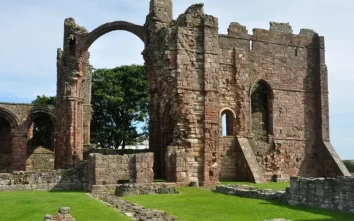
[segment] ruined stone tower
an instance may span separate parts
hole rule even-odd
[[[105,24],[90,32],[79,26],[71,19],[65,20],[64,41],[64,50],[58,54],[58,94],[61,111],[61,118],[64,119],[62,142],[64,148],[60,167],[70,166],[82,158],[83,147],[89,147],[90,109],[90,85],[91,67],[88,62],[88,48],[98,38],[108,32],[115,30],[129,31],[139,37],[146,44],[143,53],[149,85],[150,109],[149,137],[150,149],[154,154],[154,176],[187,185],[190,181],[197,181],[204,185],[211,185],[221,180],[246,180],[258,182],[269,180],[287,180],[291,175],[310,176],[326,176],[349,175],[329,141],[327,68],[324,57],[324,39],[310,29],[302,29],[299,34],[293,34],[290,24],[270,22],[270,30],[254,29],[252,34],[248,34],[247,28],[237,23],[231,23],[227,35],[218,34],[218,19],[203,12],[203,4],[196,4],[191,6],[173,21],[171,0],[152,0],[144,26],[135,25],[124,21],[119,21]]]
[[[89,48],[94,41],[108,32],[119,30],[131,32],[145,43],[143,54],[149,86],[149,141],[150,149],[154,154],[154,176],[185,185],[195,181],[203,185],[212,185],[221,180],[239,180],[261,182],[268,180],[287,180],[291,175],[308,176],[327,176],[350,175],[331,145],[329,140],[328,81],[325,54],[324,38],[312,30],[302,29],[299,34],[294,34],[290,25],[286,23],[270,22],[270,30],[256,29],[249,35],[247,28],[235,22],[230,24],[227,35],[218,34],[218,19],[203,12],[203,4],[196,4],[191,6],[174,20],[171,0],[151,0],[149,13],[143,26],[123,21],[115,21],[104,24],[90,32],[75,23],[74,18],[65,19],[63,49],[58,49],[57,64],[57,110],[53,116],[60,120],[55,135],[55,168],[67,168],[73,166],[83,159],[83,152],[90,147],[91,95],[91,79],[92,67],[89,63]],[[9,115],[7,119],[13,119],[14,131],[21,131],[19,124],[14,117]],[[0,109],[0,117],[9,114],[4,110]]]

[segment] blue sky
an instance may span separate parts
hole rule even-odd
[[[119,20],[124,20],[142,25],[148,12],[149,0],[36,0],[13,0],[11,1],[1,1],[0,6],[0,80],[0,102],[31,102],[38,94],[55,95],[56,91],[56,49],[62,47],[64,18],[73,17],[78,24],[86,27],[89,31],[104,23]],[[246,1],[234,0],[174,0],[174,18],[184,12],[189,5],[196,3],[205,3],[205,12],[219,18],[219,33],[226,33],[229,22],[237,22],[246,26],[250,32],[255,28],[269,29],[269,21],[288,22],[292,25],[295,34],[302,28],[308,28],[313,29],[325,37],[326,47],[326,61],[329,73],[330,129],[332,143],[342,159],[354,159],[354,45],[353,40],[354,2],[350,0],[298,0],[294,1],[274,0],[250,0]],[[124,32],[112,32],[98,39],[90,48],[91,55],[90,62],[97,68],[110,68],[125,64],[143,64],[141,53],[143,49],[143,43],[134,35]]]

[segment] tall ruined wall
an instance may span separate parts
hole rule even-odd
[[[245,27],[237,23],[231,23],[227,35],[218,35],[218,19],[203,12],[203,4],[196,4],[191,6],[174,21],[172,15],[173,9],[171,0],[152,0],[144,27],[123,21],[110,22],[102,25],[90,32],[75,23],[71,17],[65,20],[63,50],[58,50],[58,87],[57,92],[60,117],[63,121],[60,129],[57,133],[59,148],[56,152],[57,168],[71,167],[83,159],[84,146],[89,146],[90,108],[90,81],[91,67],[88,61],[88,50],[91,44],[101,36],[111,31],[124,30],[133,33],[145,43],[143,54],[145,62],[149,92],[149,141],[150,149],[154,154],[154,176],[183,184],[188,184],[193,181],[206,185],[212,185],[218,182],[220,173],[224,176],[262,182],[273,177],[282,176],[286,179],[291,175],[313,176],[349,174],[343,165],[329,142],[327,69],[324,57],[324,39],[311,30],[302,29],[298,35],[292,33],[291,25],[284,23],[271,23],[270,30],[254,29],[251,36]],[[221,115],[225,109],[233,113],[228,127],[229,133],[227,138],[222,137],[222,126]],[[260,95],[253,95],[259,88],[264,91]],[[260,87],[254,85],[258,82]]]
[[[175,59],[176,69],[175,77],[176,87],[172,94],[175,99],[172,111],[175,115],[175,119],[176,123],[173,132],[173,142],[169,148],[165,159],[170,163],[167,167],[171,171],[177,171],[169,179],[183,183],[187,183],[192,179],[207,184],[219,179],[216,165],[218,158],[219,119],[218,114],[219,110],[218,93],[218,79],[217,70],[219,66],[217,62],[218,58],[217,25],[218,27],[217,19],[211,16],[205,15],[202,4],[196,4],[188,8],[185,13],[179,16],[176,21],[171,22],[169,28],[172,32],[176,45],[170,45],[171,59]],[[171,160],[171,157],[176,159]]]
[[[166,175],[165,166],[165,152],[168,145],[172,143],[173,139],[173,130],[176,123],[176,112],[175,108],[176,98],[173,96],[176,92],[176,83],[175,78],[177,73],[176,58],[176,30],[169,27],[169,25],[172,20],[172,0],[154,0],[150,2],[150,12],[147,16],[145,24],[145,48],[143,53],[148,82],[149,94],[149,149],[154,152],[154,169],[155,177],[162,178]]]
[[[249,35],[245,27],[237,23],[231,23],[228,35],[219,35],[219,44],[222,52],[220,61],[223,61],[220,82],[220,104],[225,108],[229,108],[235,111],[237,116],[234,135],[248,137],[253,151],[264,171],[266,179],[271,179],[273,175],[281,175],[289,178],[290,175],[311,176],[320,176],[324,174],[322,162],[323,156],[322,139],[329,139],[328,132],[328,106],[322,103],[328,99],[327,82],[327,74],[324,59],[324,50],[323,37],[319,37],[315,32],[307,29],[302,29],[299,35],[292,34],[292,27],[285,23],[271,23],[271,30],[254,29],[253,34]],[[253,109],[258,98],[252,100],[252,87],[261,80],[266,85],[268,94],[266,103],[260,102],[258,110]],[[332,167],[339,166],[332,163]]]

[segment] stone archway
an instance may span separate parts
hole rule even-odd
[[[12,143],[11,126],[10,122],[4,118],[0,116],[0,173],[9,172],[11,169],[11,155]]]
[[[254,135],[259,136],[267,136],[273,134],[273,104],[274,96],[273,91],[269,83],[261,79],[252,85],[250,92],[251,108],[251,130]]]
[[[18,150],[21,145],[21,136],[17,136],[17,131],[19,127],[18,119],[15,115],[6,109],[0,108],[0,172],[9,172],[13,170],[18,168],[17,166],[18,162],[17,161],[18,157],[17,154]]]
[[[63,135],[60,142],[65,146],[70,148],[62,151],[61,162],[64,162],[58,167],[67,168],[73,166],[83,159],[84,152],[90,148],[90,132],[91,114],[92,110],[91,105],[91,83],[92,67],[89,62],[89,48],[97,39],[106,34],[113,31],[127,31],[135,35],[144,42],[145,34],[145,27],[127,22],[123,21],[117,21],[104,24],[89,32],[83,27],[76,24],[73,18],[66,18],[64,28],[64,51],[58,50],[58,76],[57,93],[60,109],[60,116],[63,120],[62,130],[59,133]]]
[[[145,33],[144,26],[142,26],[131,23],[124,21],[116,21],[112,22],[106,23],[98,27],[89,33],[84,43],[83,44],[82,49],[87,51],[88,49],[93,43],[95,41],[102,36],[112,31],[118,31],[120,30],[127,31],[135,35],[139,38],[144,42],[145,42]]]
[[[60,150],[57,150],[58,144],[56,141],[58,137],[56,137],[59,125],[57,117],[55,112],[51,109],[43,106],[44,107],[34,107],[29,113],[28,118],[26,122],[26,128],[28,132],[27,140],[26,163],[26,170],[49,170],[54,169],[58,159],[58,155],[60,155]]]

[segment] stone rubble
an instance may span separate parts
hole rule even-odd
[[[128,184],[118,185],[115,190],[115,195],[118,196],[122,196],[141,195],[146,195],[167,194],[176,194],[180,193],[176,190],[176,184],[174,183],[148,183],[146,184]]]
[[[76,219],[71,216],[70,213],[70,208],[68,207],[61,207],[56,215],[45,215],[44,220],[45,221],[76,221]]]
[[[140,221],[176,221],[177,219],[163,211],[153,209],[145,208],[144,207],[130,202],[123,199],[123,198],[107,193],[101,192],[99,193],[92,193],[90,194],[91,196],[104,202],[110,206],[117,209],[122,213],[128,215],[126,216],[133,217],[135,220]]]
[[[269,189],[260,189],[253,187],[252,187],[245,185],[220,185],[216,186],[216,191],[223,194],[239,196],[243,197],[259,199],[270,200],[276,200],[287,203],[286,195],[286,191],[276,191]]]

